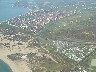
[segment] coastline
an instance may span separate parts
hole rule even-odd
[[[7,63],[10,68],[11,68],[12,72],[32,72],[30,68],[28,66],[26,61],[14,61],[10,60],[7,56],[8,55],[16,53],[25,53],[36,52],[36,49],[30,50],[30,48],[25,50],[25,49],[20,48],[23,49],[21,51],[18,49],[13,49],[13,51],[10,47],[10,49],[5,49],[1,48],[0,51],[0,59],[6,63],[6,65]]]
[[[0,58],[0,72],[6,72],[7,71],[8,72],[12,72],[12,70],[9,65],[2,60]]]
[[[4,58],[0,59],[5,62],[7,65],[8,63],[8,65],[11,69],[12,72],[31,72],[28,68],[26,64],[24,63],[26,62],[21,62],[18,64],[19,63],[15,64],[17,63],[11,61],[11,60]],[[22,64],[22,67],[19,66]],[[26,68],[26,69],[25,70],[25,68]]]
[[[6,63],[7,65],[8,63],[8,65],[11,69],[13,72],[32,72],[30,68],[28,67],[28,63],[25,61],[13,61],[7,57],[9,55],[18,53],[27,54],[31,52],[33,53],[37,53],[39,51],[35,48],[26,48],[27,43],[23,43],[25,44],[22,46],[21,45],[19,49],[18,45],[14,47],[11,46],[11,48],[3,47],[1,44],[0,51],[0,59]],[[7,43],[10,41],[6,40],[8,41],[4,40],[2,42],[0,37],[0,43]],[[17,43],[17,41],[13,42],[14,41],[10,42],[10,46],[11,45],[14,45],[12,44]],[[3,36],[1,36],[3,35],[1,33],[0,36],[5,37]]]

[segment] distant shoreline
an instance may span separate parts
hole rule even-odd
[[[16,17],[29,11],[27,8],[23,8],[23,7],[12,7],[12,4],[10,4],[6,2],[2,2],[0,1],[0,23],[4,22],[5,21],[9,20],[9,19]],[[12,3],[16,3],[12,0],[12,1],[10,1],[10,3],[12,2]],[[7,1],[7,0],[4,0]],[[13,1],[13,2],[12,1]]]

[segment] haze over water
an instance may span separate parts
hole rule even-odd
[[[14,5],[12,4],[16,2],[16,0],[0,0],[0,22],[7,20],[14,17],[18,16],[27,12],[29,10],[27,8],[19,7],[11,7]]]

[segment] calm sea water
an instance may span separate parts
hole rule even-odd
[[[0,22],[7,20],[14,17],[18,16],[27,12],[28,12],[28,9],[21,7],[12,7],[12,4],[15,3],[16,0],[0,0]],[[10,68],[7,64],[0,60],[0,72],[12,72]]]
[[[4,21],[9,19],[20,15],[21,14],[23,14],[29,11],[28,10],[27,8],[19,7],[11,7],[14,5],[11,5],[17,1],[15,0],[0,0],[0,22]]]
[[[4,62],[1,60],[0,61],[0,72],[12,72],[11,68]]]

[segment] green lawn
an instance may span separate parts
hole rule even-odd
[[[96,66],[96,59],[92,59],[91,64],[91,66]]]

